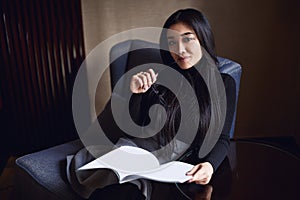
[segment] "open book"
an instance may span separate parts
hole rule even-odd
[[[109,152],[106,154],[94,160],[79,168],[78,170],[98,169],[103,168],[112,170],[116,173],[119,178],[119,182],[122,183],[130,181],[141,178],[164,182],[177,182],[181,183],[185,182],[191,178],[191,176],[186,176],[186,173],[193,168],[193,165],[186,163],[178,161],[174,161],[170,162],[160,165],[156,157],[151,153],[141,148],[129,146],[123,146]]]

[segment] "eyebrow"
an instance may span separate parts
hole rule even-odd
[[[182,34],[179,36],[183,36],[193,34],[195,34],[191,32],[187,32]]]
[[[184,33],[179,36],[184,36],[193,34],[195,33],[190,32],[186,32]],[[173,39],[174,37],[175,36],[171,36],[167,37],[167,39]]]

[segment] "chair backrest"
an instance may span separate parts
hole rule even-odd
[[[144,64],[153,63],[157,63],[161,64],[163,63],[161,59],[160,52],[158,44],[146,41],[138,40],[129,40],[119,43],[112,47],[110,54],[110,60],[112,61],[110,65],[111,87],[113,89],[117,82],[125,72],[136,66]],[[219,69],[222,74],[227,74],[233,78],[235,82],[235,92],[236,90],[235,98],[237,103],[239,90],[241,73],[242,71],[240,64],[228,59],[224,58],[218,57],[219,63]],[[230,131],[230,138],[233,138],[234,134],[235,121],[236,117],[236,106],[233,118]]]

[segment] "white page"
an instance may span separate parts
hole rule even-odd
[[[190,177],[192,176],[186,176],[186,173],[191,170],[194,166],[190,164],[182,162],[177,161],[173,161],[162,165],[154,170],[142,173],[138,173],[135,175],[130,175],[126,177],[123,181],[124,182],[135,179],[137,175],[139,178],[143,178],[164,182],[177,182],[182,183],[187,181],[192,178]]]
[[[165,182],[178,182],[182,183],[190,179],[192,176],[186,176],[186,173],[193,168],[193,165],[186,163],[175,161],[159,165],[159,163],[155,156],[151,153],[143,149],[136,147],[126,146],[122,146],[121,148],[115,149],[108,153],[81,167],[77,170],[82,170],[102,168],[112,169],[116,172],[120,179],[120,183],[122,183],[136,179],[140,178],[144,178],[154,180]]]
[[[92,161],[89,163],[77,169],[78,170],[86,170],[90,169],[105,168],[109,168],[107,165],[98,158],[99,159],[94,159],[96,160]]]
[[[137,147],[127,146],[123,146],[113,150],[106,154],[87,164],[78,169],[79,170],[93,169],[102,168],[108,168],[128,174],[138,173],[155,169],[159,167],[159,163],[156,157],[151,153],[143,149]]]

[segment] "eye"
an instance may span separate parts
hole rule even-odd
[[[169,46],[173,46],[177,43],[173,40],[169,40],[168,43]]]
[[[186,43],[191,41],[194,40],[196,39],[192,37],[191,37],[185,37],[181,40],[184,40],[182,41]]]

